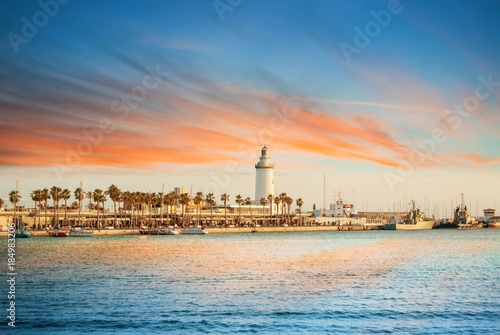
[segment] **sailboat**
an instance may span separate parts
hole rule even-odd
[[[22,228],[18,227],[17,232],[16,230],[15,237],[18,238],[27,238],[31,237],[31,233],[26,233],[26,231]]]
[[[16,207],[17,202],[15,203],[14,204],[14,212],[13,225],[16,227],[15,238],[27,238],[31,237],[31,233],[27,233],[25,228],[24,227],[20,227],[17,225],[18,221],[16,217],[17,212],[16,210],[17,205]],[[19,195],[18,185],[18,181],[16,181],[16,197],[20,196]]]

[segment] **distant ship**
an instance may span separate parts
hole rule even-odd
[[[415,208],[415,201],[412,201],[412,210],[408,214],[407,218],[400,223],[393,219],[393,221],[385,225],[384,228],[386,230],[428,230],[433,229],[434,223],[435,225],[435,220],[424,220],[421,210]]]
[[[465,205],[464,194],[461,194],[462,199],[461,204],[455,209],[454,216],[453,220],[441,221],[438,226],[439,229],[475,229],[484,227],[476,221],[476,220],[470,217],[467,206]]]

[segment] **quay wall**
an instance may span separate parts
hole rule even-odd
[[[219,234],[242,233],[266,233],[289,232],[307,232],[330,231],[346,231],[351,230],[356,231],[368,229],[373,229],[361,226],[297,226],[295,227],[258,227],[254,228],[250,227],[212,228],[206,228],[209,234]],[[105,236],[128,235],[140,235],[139,229],[116,229],[114,230],[103,229],[99,230],[93,230],[94,232],[93,236]],[[48,237],[49,233],[47,231],[31,230],[32,237]],[[0,237],[8,237],[8,232],[0,232]],[[177,227],[177,229],[180,233],[183,230]]]

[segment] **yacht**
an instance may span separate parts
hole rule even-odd
[[[68,237],[69,235],[70,234],[66,231],[61,230],[57,229],[53,230],[54,231],[49,232],[49,236],[52,237]]]
[[[173,229],[161,229],[155,228],[151,229],[147,228],[142,228],[144,229],[140,229],[140,234],[143,235],[178,235],[179,233],[177,230]]]
[[[188,229],[184,229],[182,232],[183,236],[185,234],[208,234],[208,231],[204,229],[194,228],[190,228]]]
[[[93,233],[92,231],[87,231],[74,228],[72,228],[69,232],[69,236],[72,237],[90,237],[94,234]]]

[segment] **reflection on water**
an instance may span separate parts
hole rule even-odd
[[[500,332],[498,324],[500,301],[497,285],[500,266],[498,229],[471,231],[425,231],[415,232],[379,231],[183,236],[127,236],[80,238],[34,238],[18,242],[18,322],[17,332],[50,334],[60,332],[137,333],[192,332],[225,333],[245,332],[276,333],[312,332],[371,333],[389,332],[431,334],[452,333],[483,333]]]

